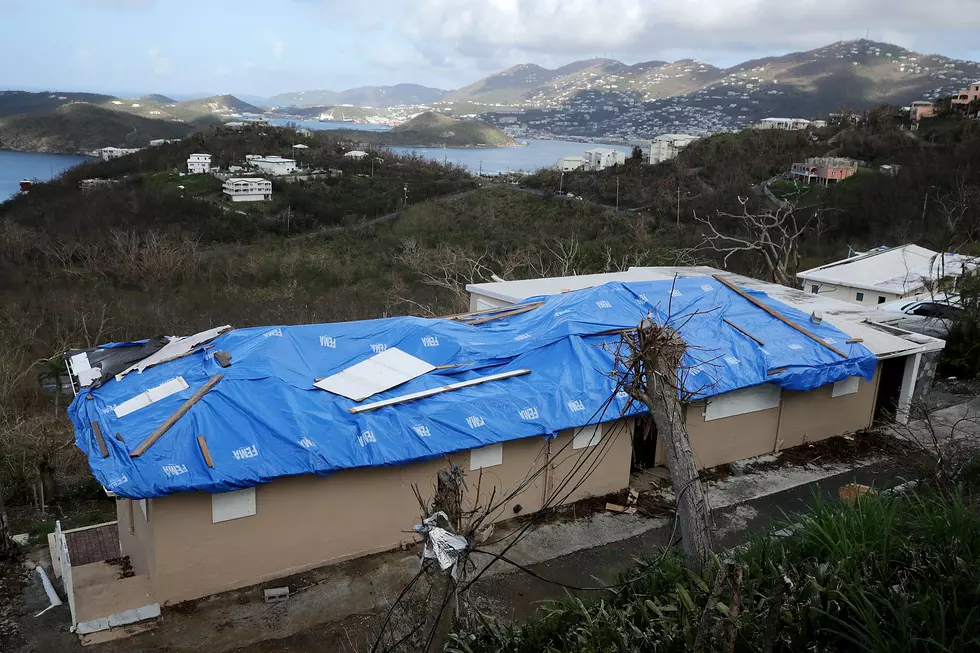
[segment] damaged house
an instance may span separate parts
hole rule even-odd
[[[944,343],[921,335],[915,343],[896,330],[887,334],[859,321],[824,319],[744,284],[741,277],[708,276],[700,267],[683,279],[674,272],[642,272],[629,279],[599,279],[576,292],[565,292],[567,280],[540,280],[539,292],[448,319],[401,317],[347,323],[213,330],[190,338],[117,344],[69,354],[71,371],[81,387],[69,410],[77,440],[99,482],[116,497],[121,555],[128,556],[143,593],[131,600],[160,606],[231,590],[412,543],[411,527],[421,514],[412,487],[431,498],[438,471],[453,462],[466,472],[470,507],[482,507],[494,522],[628,487],[631,462],[649,454],[646,465],[659,461],[644,406],[632,403],[615,374],[621,339],[647,315],[677,330],[686,343],[687,424],[700,465],[712,466],[868,427],[886,383],[896,398],[903,389],[906,359]],[[143,606],[97,601],[112,591],[90,584],[76,591],[71,605],[80,633],[112,627],[112,615]],[[889,368],[883,347],[902,367]]]

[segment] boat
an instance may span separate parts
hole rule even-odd
[[[26,194],[31,190],[36,181],[35,179],[28,179],[26,178],[19,181],[19,191]]]

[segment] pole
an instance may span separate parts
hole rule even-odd
[[[677,198],[676,221],[676,225],[679,230],[680,226],[680,188],[678,183],[677,190]]]
[[[408,189],[407,184],[408,183],[404,184],[404,193],[403,206],[407,206],[408,196]]]
[[[563,181],[564,171],[562,170],[561,172],[560,179],[559,194],[561,194],[563,189]]]
[[[426,609],[425,625],[426,643],[424,650],[428,653],[442,653],[447,644],[452,625],[453,617],[456,613],[458,579],[453,578],[453,566],[443,571],[436,562],[430,560],[430,577],[432,586]],[[461,523],[462,473],[457,466],[450,470],[440,470],[437,475],[437,488],[433,503],[433,514],[444,512],[449,522],[438,525],[455,533],[459,533]],[[460,574],[465,566],[465,561],[459,561],[455,566]]]
[[[619,191],[620,181],[618,176],[617,175],[616,182],[616,209],[618,212],[619,208]]]
[[[482,160],[480,160],[479,163],[479,176],[482,177]]]

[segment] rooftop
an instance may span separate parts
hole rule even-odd
[[[715,279],[693,278],[650,282],[613,283],[529,302],[518,312],[498,314],[495,320],[398,318],[343,323],[219,330],[167,343],[134,365],[137,371],[99,370],[102,386],[83,388],[69,408],[78,447],[85,452],[96,478],[107,488],[128,498],[147,498],[180,491],[220,492],[257,485],[282,476],[330,473],[344,469],[404,464],[516,439],[544,436],[645,411],[621,391],[615,372],[622,330],[632,330],[646,315],[677,329],[688,345],[682,382],[692,400],[766,383],[793,390],[808,390],[852,376],[872,377],[878,363],[874,353],[827,320],[813,324],[809,315],[747,286],[744,291],[788,320],[805,326],[824,343],[807,337]],[[131,364],[130,346],[144,355],[151,343],[123,343],[83,352],[105,362],[108,351]],[[155,441],[154,432],[196,395],[196,401]],[[81,353],[69,352],[74,365]]]
[[[964,270],[976,269],[980,263],[980,259],[949,252],[942,254],[913,244],[899,247],[879,249],[798,273],[797,277],[804,280],[841,285],[847,287],[903,295],[921,290],[926,281],[963,275]]]

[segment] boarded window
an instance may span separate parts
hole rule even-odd
[[[143,499],[138,501],[145,522],[149,522],[148,515],[148,499]]]
[[[581,449],[598,445],[602,437],[602,431],[601,424],[596,424],[586,426],[575,430],[573,438],[573,449]]]
[[[755,387],[741,389],[708,399],[704,412],[705,422],[779,407],[781,396],[781,389],[777,386],[770,384],[763,384]]]
[[[845,379],[833,383],[832,398],[854,394],[858,392],[859,386],[859,381],[860,377],[852,376]]]
[[[470,450],[470,471],[496,466],[502,464],[502,443],[499,443],[476,449]]]
[[[247,488],[247,489],[212,495],[212,523],[217,523],[255,515],[256,511],[255,488]]]

